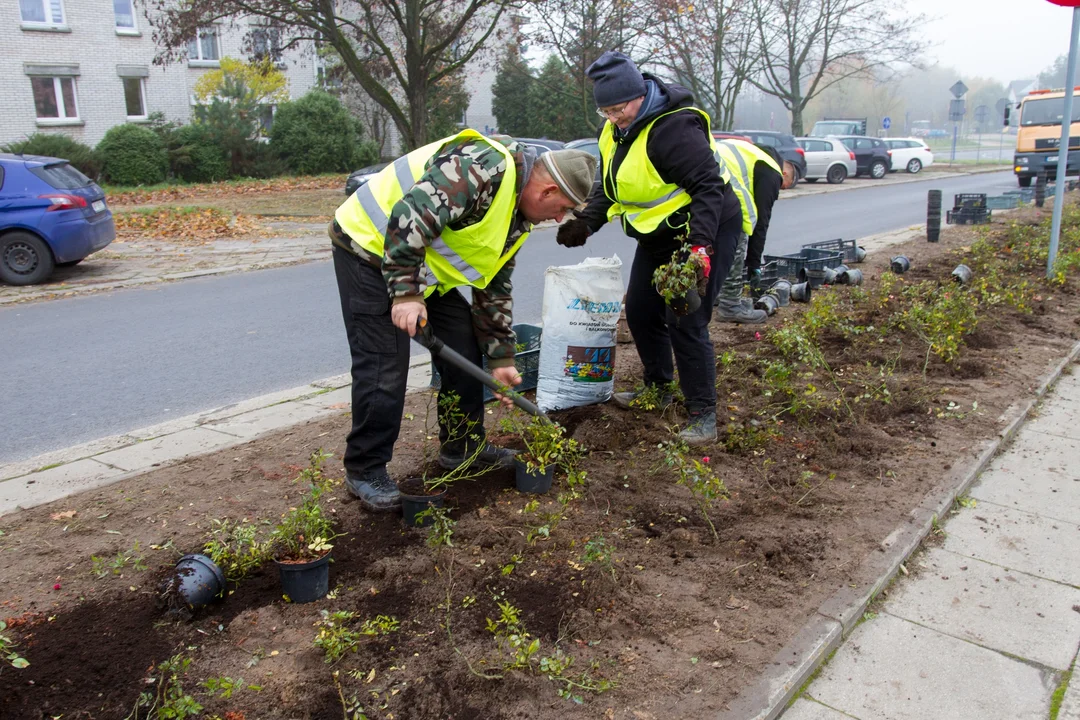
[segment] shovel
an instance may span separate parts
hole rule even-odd
[[[417,321],[417,331],[413,339],[438,357],[464,372],[496,393],[510,398],[512,402],[524,411],[548,423],[552,422],[539,407],[514,390],[503,387],[489,374],[451,348],[445,345],[443,341],[435,336],[425,317],[421,316]]]

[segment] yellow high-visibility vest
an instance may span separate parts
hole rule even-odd
[[[685,189],[663,180],[648,156],[647,149],[648,135],[654,123],[662,117],[680,111],[687,110],[699,113],[706,121],[706,130],[721,176],[735,191],[743,208],[743,231],[751,234],[756,221],[756,211],[750,190],[721,154],[711,133],[711,120],[706,112],[692,107],[667,112],[650,121],[630,146],[614,178],[614,197],[608,194],[610,171],[616,145],[614,134],[615,125],[609,121],[605,123],[599,139],[605,193],[613,203],[607,212],[609,221],[619,215],[636,230],[643,234],[654,231],[671,215],[692,201]]]
[[[480,221],[461,229],[445,228],[426,250],[425,263],[427,270],[425,298],[437,289],[442,294],[458,286],[466,285],[484,289],[529,236],[524,232],[508,250],[504,249],[515,212],[517,189],[516,167],[513,156],[501,143],[489,139],[474,130],[467,129],[456,135],[425,145],[396,160],[364,184],[336,210],[335,219],[353,244],[378,257],[382,258],[388,221],[393,207],[424,173],[430,160],[448,144],[467,139],[484,140],[504,156],[507,168],[491,204]]]
[[[783,172],[772,157],[753,144],[745,141],[731,138],[723,138],[716,141],[716,147],[733,172],[740,176],[741,184],[748,191],[744,195],[737,191],[743,211],[744,229],[747,235],[751,235],[756,226],[757,216],[756,201],[753,196],[754,171],[757,162],[762,161],[782,175]]]

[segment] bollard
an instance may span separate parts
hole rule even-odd
[[[1047,175],[1045,171],[1040,171],[1037,176],[1035,185],[1034,202],[1036,207],[1042,208],[1045,202],[1047,179]]]
[[[941,216],[942,191],[938,189],[932,189],[928,191],[927,210],[927,241],[933,243],[938,242],[940,238]]]

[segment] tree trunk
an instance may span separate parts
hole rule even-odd
[[[791,111],[791,131],[794,136],[799,137],[804,135],[803,122],[803,108],[802,104],[793,104]]]

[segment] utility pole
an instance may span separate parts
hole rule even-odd
[[[1059,242],[1071,131],[1076,71],[1077,44],[1080,37],[1080,0],[1050,0],[1055,4],[1073,7],[1073,13],[1068,60],[1064,106],[1062,118],[1062,128],[1057,165],[1054,208],[1047,267],[1047,278],[1053,277],[1053,267],[1055,263]]]

